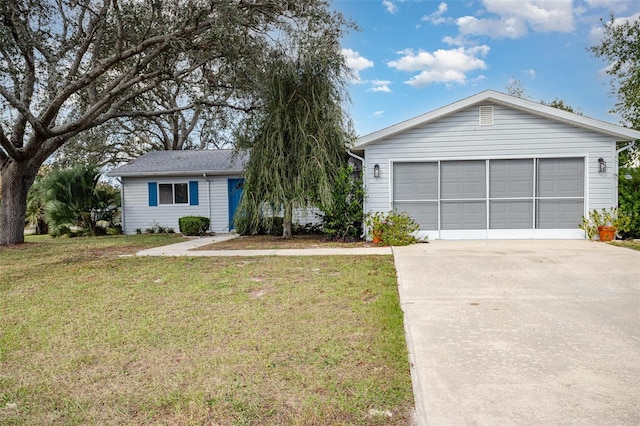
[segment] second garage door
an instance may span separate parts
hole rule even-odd
[[[420,225],[420,229],[437,238],[449,239],[466,238],[580,238],[581,234],[577,227],[584,212],[584,158],[533,158],[529,159],[506,159],[418,162],[394,162],[393,167],[393,208],[408,212]]]

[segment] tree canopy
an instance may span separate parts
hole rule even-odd
[[[606,71],[611,77],[612,93],[618,98],[613,111],[618,113],[622,119],[622,124],[635,129],[640,129],[640,18],[630,19],[616,19],[612,13],[608,22],[603,22],[604,32],[602,41],[599,45],[591,47],[591,51],[594,55],[607,61]],[[640,157],[640,147],[637,142],[632,151],[625,152],[621,162],[630,162]]]
[[[0,207],[0,246],[24,242],[23,230],[27,192],[43,162],[71,139],[119,119],[128,124],[182,113],[197,114],[198,108],[215,107],[246,108],[244,90],[250,91],[255,73],[260,71],[271,52],[280,48],[276,38],[298,27],[299,22],[315,22],[318,26],[338,24],[325,0],[299,0],[294,2],[239,0],[200,1],[196,0],[0,0],[0,177],[2,181],[2,203]],[[159,102],[164,93],[174,93],[173,88],[179,92],[174,103]]]
[[[612,90],[619,100],[615,106],[615,112],[619,113],[623,120],[623,124],[640,130],[640,18],[632,19],[616,19],[612,14],[609,21],[603,22],[604,32],[603,39],[599,45],[591,47],[591,52],[597,57],[604,59],[608,64],[606,71],[611,77]]]

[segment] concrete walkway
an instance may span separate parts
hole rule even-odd
[[[166,246],[147,249],[136,253],[137,256],[182,256],[199,257],[214,256],[221,257],[244,256],[316,256],[339,255],[391,255],[393,250],[389,247],[343,248],[294,249],[245,250],[209,250],[199,251],[194,249],[215,243],[229,240],[237,237],[237,234],[221,234],[210,237],[205,237],[199,238]]]
[[[429,244],[394,248],[401,303],[403,309],[419,425],[544,425],[555,424],[578,425],[640,425],[640,252],[589,241],[436,241]]]

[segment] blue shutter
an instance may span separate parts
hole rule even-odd
[[[158,204],[158,187],[156,182],[149,182],[148,185],[148,202],[149,206],[157,206]]]
[[[198,193],[198,181],[189,181],[189,201],[190,205],[197,205],[199,204]]]

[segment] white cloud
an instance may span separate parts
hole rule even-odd
[[[536,71],[533,69],[525,69],[527,70],[522,70],[521,73],[527,75],[529,78],[534,79],[535,79],[536,75]]]
[[[441,2],[438,7],[438,10],[428,15],[422,16],[421,20],[425,22],[430,22],[437,25],[446,22],[446,19],[441,16],[448,11],[448,6],[445,2]]]
[[[392,92],[389,86],[391,83],[391,81],[385,80],[373,80],[369,82],[371,83],[372,87],[368,90],[370,91],[375,92],[381,92],[390,93]]]
[[[486,11],[495,16],[484,18],[477,18],[473,16],[465,16],[457,19],[457,24],[461,33],[488,36],[494,38],[518,38],[527,34],[530,29],[536,32],[569,32],[575,29],[575,10],[573,6],[573,0],[483,0]]]
[[[391,14],[395,14],[396,13],[398,9],[397,7],[392,1],[388,0],[383,0],[382,3],[385,8],[386,8],[387,12]]]
[[[460,33],[464,35],[472,34],[473,35],[483,35],[495,38],[518,38],[527,34],[527,29],[526,25],[522,20],[515,18],[506,18],[494,19],[488,18],[484,19],[480,19],[470,16],[465,16],[457,19],[457,23]]]
[[[360,81],[360,77],[359,72],[363,70],[374,66],[374,62],[364,57],[358,52],[351,49],[347,49],[343,48],[342,53],[346,60],[347,67],[351,69],[354,73],[355,81]]]
[[[598,26],[592,27],[588,37],[591,44],[594,45],[600,44],[603,38],[604,34],[604,26],[600,23]],[[640,20],[640,13],[637,13],[628,17],[623,17],[615,18],[613,26],[617,26],[623,24]],[[608,22],[607,20],[607,25],[609,25]]]
[[[568,32],[575,29],[573,0],[521,0],[517,1],[503,0],[483,0],[483,2],[489,12],[493,13],[501,17],[514,17],[524,20],[534,31],[541,32],[551,32],[555,31]]]
[[[424,51],[415,52],[410,49],[399,52],[403,56],[398,60],[389,62],[388,66],[402,71],[413,72],[420,72],[404,83],[417,87],[423,87],[432,83],[452,83],[465,84],[467,80],[467,74],[472,71],[486,68],[486,63],[480,58],[488,55],[489,47],[484,45],[467,48],[462,47],[446,50],[440,49],[432,53]]]
[[[379,110],[372,113],[371,116],[378,119],[383,118],[384,112],[383,110]]]
[[[455,38],[450,36],[445,36],[442,40],[444,43],[453,46],[464,46],[468,44],[465,40],[463,36],[460,35],[456,37]]]

